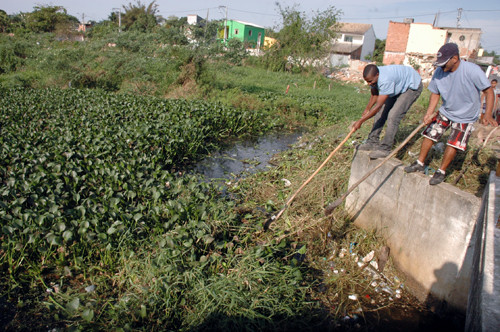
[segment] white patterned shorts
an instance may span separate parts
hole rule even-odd
[[[439,141],[443,135],[446,130],[451,126],[451,130],[450,134],[448,138],[447,145],[451,146],[459,150],[464,151],[466,150],[467,144],[471,134],[474,128],[472,123],[457,123],[447,119],[444,115],[438,114],[432,123],[429,124],[422,134],[423,136],[428,138],[435,142]]]

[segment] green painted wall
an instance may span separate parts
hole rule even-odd
[[[226,21],[226,28],[228,32],[228,39],[236,38],[243,42],[244,44],[248,44],[250,48],[256,48],[258,44],[259,38],[259,32],[260,34],[260,47],[263,47],[264,43],[265,33],[265,29],[260,27],[255,26],[237,21],[231,20]],[[219,40],[224,38],[224,31],[222,28],[219,32],[218,36]]]

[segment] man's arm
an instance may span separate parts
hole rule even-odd
[[[483,125],[488,125],[490,124],[494,126],[498,126],[497,122],[493,119],[492,114],[493,107],[494,101],[494,93],[492,88],[491,86],[486,89],[482,91],[485,96],[486,102],[486,110],[485,115],[483,118]]]
[[[372,85],[371,90],[371,96],[367,105],[364,111],[363,112],[362,116],[368,113],[375,104],[377,100],[377,98],[379,94],[377,87],[373,87]]]
[[[378,96],[379,95],[376,95],[372,94],[366,107],[364,111],[363,112],[362,116],[368,113],[372,108],[375,104],[377,100]]]
[[[375,115],[381,108],[384,104],[388,97],[388,95],[381,95],[375,96],[371,96],[369,104],[373,101],[371,100],[374,99],[374,102],[375,106],[374,106],[370,109],[364,111],[362,117],[352,125],[352,128],[356,130],[355,131],[359,129],[363,123]]]
[[[440,95],[435,93],[431,93],[428,108],[423,120],[424,124],[428,125],[429,124],[434,120],[436,108],[440,99]]]

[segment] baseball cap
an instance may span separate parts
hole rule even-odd
[[[434,65],[439,67],[444,65],[455,55],[459,55],[459,52],[457,44],[453,43],[448,43],[446,44],[445,44],[438,50],[437,55],[437,59]]]

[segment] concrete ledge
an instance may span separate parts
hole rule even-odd
[[[474,251],[473,267],[466,320],[466,324],[465,331],[495,331],[499,329],[500,325],[500,248],[500,228],[497,227],[497,223],[500,213],[500,180],[493,172],[490,174],[488,187],[485,191],[483,208],[481,210],[483,218],[479,219],[476,228],[477,232],[474,236],[476,240],[476,245]]]
[[[444,183],[434,186],[428,185],[429,177],[422,174],[408,174],[403,171],[403,165],[399,160],[390,159],[346,198],[346,209],[354,219],[355,224],[365,229],[374,229],[385,238],[391,250],[391,256],[400,270],[406,274],[412,282],[409,286],[414,295],[422,302],[429,300],[430,295],[433,299],[445,301],[452,307],[461,311],[466,311],[472,264],[473,233],[480,206],[480,199],[471,194],[462,191],[451,185]],[[380,160],[371,161],[366,152],[357,151],[353,160],[349,185],[354,183],[370,170],[379,164]]]

